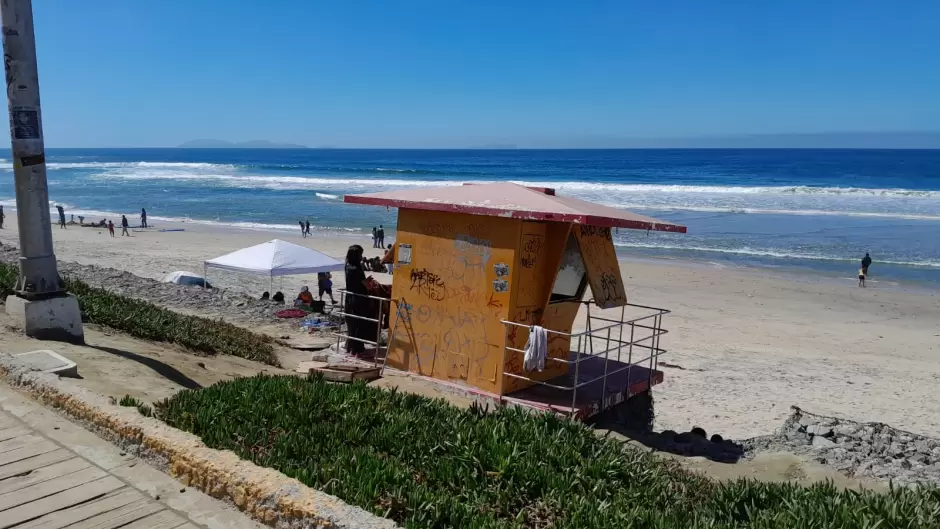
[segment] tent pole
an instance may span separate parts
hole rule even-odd
[[[271,274],[269,277],[269,292],[273,291],[273,273],[271,273]]]

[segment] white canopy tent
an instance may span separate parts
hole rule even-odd
[[[273,289],[273,278],[282,276],[308,274],[341,270],[344,268],[344,263],[318,251],[278,239],[270,241],[230,253],[204,262],[204,277],[210,268],[270,277]]]

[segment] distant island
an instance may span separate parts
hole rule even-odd
[[[272,142],[267,140],[255,140],[243,142],[231,142],[222,140],[208,139],[197,139],[182,143],[177,148],[232,148],[255,149],[306,149],[306,146],[297,144],[281,143]]]
[[[491,143],[487,144],[469,147],[470,149],[487,150],[513,150],[518,148],[516,144],[508,143]]]

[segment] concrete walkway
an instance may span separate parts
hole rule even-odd
[[[189,489],[139,460],[0,383],[0,529],[103,529],[112,528],[135,529],[259,529],[263,527],[235,510],[193,489]]]

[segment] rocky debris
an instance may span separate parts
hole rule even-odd
[[[816,415],[794,406],[791,415],[776,434],[752,439],[742,442],[749,456],[762,451],[786,451],[808,456],[820,463],[835,468],[849,477],[875,479],[905,485],[922,484],[940,486],[940,440],[896,429],[882,423],[861,423],[838,418]]]
[[[297,328],[298,321],[278,319],[274,314],[286,306],[268,301],[264,301],[231,291],[178,285],[141,277],[125,271],[99,266],[84,265],[74,262],[58,261],[59,275],[79,279],[91,286],[105,289],[118,294],[151,302],[159,306],[187,313],[226,321],[244,326],[275,325]],[[4,245],[0,250],[0,261],[10,264],[17,264],[19,255],[16,248]]]

